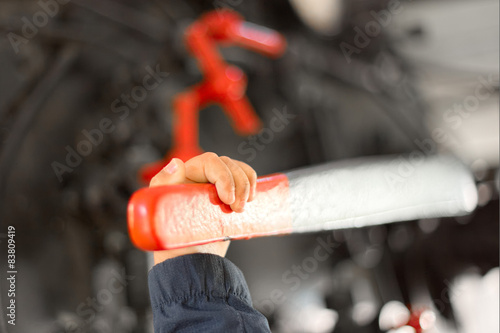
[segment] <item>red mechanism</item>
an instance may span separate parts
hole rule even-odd
[[[200,69],[204,76],[203,81],[180,93],[174,98],[173,105],[174,119],[173,148],[168,152],[163,160],[150,164],[141,169],[140,176],[143,181],[147,182],[167,164],[171,158],[176,157],[185,161],[203,152],[198,144],[198,112],[209,104],[216,103],[220,105],[231,120],[237,132],[242,135],[256,134],[261,128],[261,122],[245,95],[247,79],[241,68],[225,63],[217,49],[217,44],[227,45],[234,44],[257,52],[270,57],[278,57],[283,53],[286,47],[286,42],[283,36],[275,31],[243,21],[241,15],[229,10],[218,10],[207,13],[189,27],[185,37],[188,48],[194,57],[198,59]]]

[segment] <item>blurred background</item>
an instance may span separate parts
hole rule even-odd
[[[238,136],[221,107],[209,106],[200,113],[199,138],[201,149],[247,162],[261,175],[329,161],[372,155],[404,156],[417,150],[430,154],[446,152],[459,156],[475,173],[480,205],[469,217],[432,219],[323,233],[233,241],[227,256],[245,273],[255,306],[268,317],[273,332],[429,332],[498,333],[499,245],[498,167],[499,150],[499,2],[492,0],[392,1],[380,0],[252,0],[146,0],[45,0],[35,1],[1,0],[0,7],[0,188],[1,308],[7,307],[7,226],[16,228],[16,326],[7,324],[8,316],[0,318],[0,332],[153,332],[147,282],[150,258],[131,244],[126,229],[126,205],[131,194],[142,186],[137,175],[143,165],[161,159],[172,146],[172,98],[203,79],[195,58],[187,50],[183,38],[187,27],[208,11],[228,9],[241,13],[247,21],[281,32],[287,40],[287,51],[277,60],[234,46],[220,48],[224,60],[241,68],[248,78],[247,96],[266,129],[279,113],[291,115],[283,127],[268,138]],[[326,260],[314,259],[314,250],[324,242],[336,244]],[[147,74],[159,83],[152,89],[140,89]]]

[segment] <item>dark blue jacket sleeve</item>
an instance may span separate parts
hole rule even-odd
[[[148,277],[151,302],[153,313],[154,333],[177,332],[270,332],[268,322],[262,314],[253,308],[247,284],[241,271],[229,260],[216,255],[208,254],[191,254],[170,259],[154,266],[151,270]]]

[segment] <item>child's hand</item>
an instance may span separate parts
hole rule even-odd
[[[219,198],[236,212],[243,212],[245,203],[254,199],[256,192],[256,173],[250,166],[245,163],[231,159],[225,156],[219,157],[214,153],[205,153],[191,159],[184,163],[179,159],[175,158],[151,180],[150,187],[156,186],[189,183],[205,183],[209,182],[215,184]],[[225,256],[230,241],[224,241],[174,250],[158,251],[154,252],[154,260],[156,264],[168,259],[187,254],[196,253],[210,253]]]

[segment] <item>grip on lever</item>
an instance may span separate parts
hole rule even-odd
[[[252,237],[292,233],[292,218],[289,205],[289,188],[288,179],[285,174],[276,174],[258,178],[255,199],[245,205],[245,211],[241,213],[236,213],[227,205],[220,200],[214,184],[188,184],[161,186],[141,189],[132,196],[128,208],[128,224],[129,234],[135,246],[143,250],[154,251],[199,245],[216,241],[234,239],[246,239]]]

